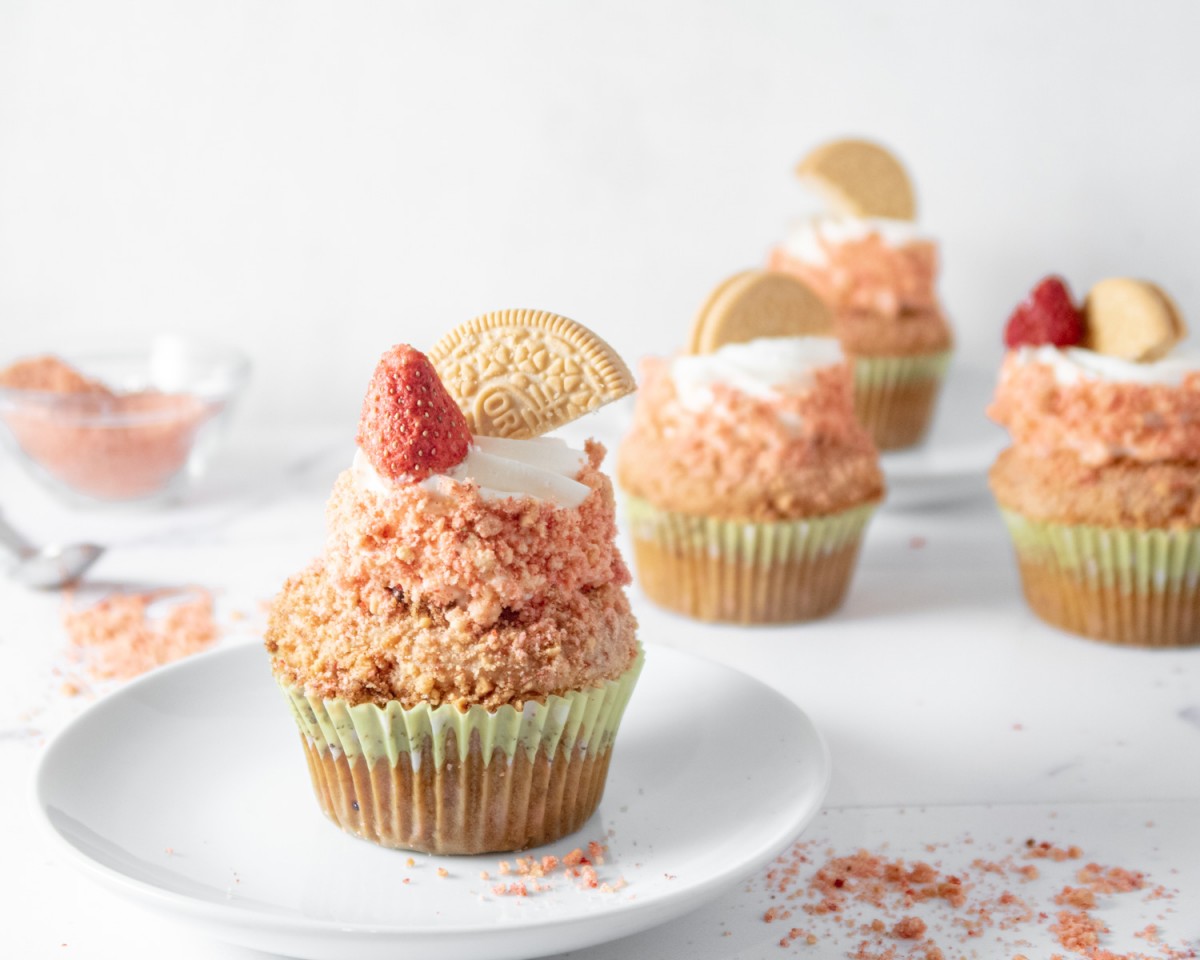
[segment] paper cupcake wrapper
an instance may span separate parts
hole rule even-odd
[[[1029,519],[1020,513],[1002,508],[1002,514],[1016,550],[1024,592],[1034,612],[1051,624],[1098,640],[1143,646],[1180,646],[1200,643],[1200,528],[1144,529],[1061,524]]]
[[[909,356],[857,356],[853,357],[855,413],[871,434],[877,446],[883,450],[899,449],[919,443],[928,430],[951,355],[949,351]]]
[[[621,677],[596,687],[528,703],[519,711],[509,705],[492,711],[477,705],[462,711],[454,706],[404,708],[397,702],[349,706],[343,701],[309,697],[296,687],[281,685],[298,724],[316,797],[324,813],[345,831],[384,846],[441,854],[474,854],[522,849],[554,841],[582,827],[601,801],[616,731],[644,661],[640,650],[634,663]]]
[[[900,356],[870,356],[856,355],[853,359],[854,380],[856,388],[878,388],[910,383],[923,380],[941,380],[947,371],[952,351],[942,351],[935,353]]]
[[[635,560],[642,589],[659,605],[704,620],[750,623],[794,622],[823,616],[841,605],[853,571],[862,535],[877,505],[872,502],[824,517],[766,523],[726,520],[663,510],[639,498],[626,495],[625,507],[634,542]]]
[[[596,752],[610,746],[644,661],[640,649],[633,666],[618,678],[597,687],[551,696],[544,702],[528,701],[520,711],[508,704],[493,711],[476,704],[463,711],[448,703],[434,708],[424,703],[408,709],[395,700],[383,705],[367,703],[352,706],[342,699],[323,699],[306,695],[299,687],[282,685],[301,733],[319,749],[338,752],[353,761],[363,756],[370,766],[383,759],[392,767],[403,761],[419,766],[428,755],[439,770],[453,754],[463,762],[476,741],[486,764],[502,755],[510,761],[519,749],[532,761],[540,750],[552,760],[559,750],[587,749]],[[448,754],[447,743],[452,732],[454,751]]]

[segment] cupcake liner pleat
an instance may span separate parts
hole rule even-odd
[[[463,712],[453,705],[404,707],[397,702],[349,706],[344,700],[310,697],[297,687],[281,684],[300,732],[317,800],[325,814],[346,831],[385,846],[445,854],[469,854],[518,849],[548,843],[580,827],[594,811],[602,795],[613,742],[644,659],[640,650],[634,663],[621,677],[596,687],[526,703],[521,711],[507,705],[492,711],[475,704]]]
[[[949,350],[937,353],[908,356],[857,356],[853,357],[855,415],[871,434],[879,450],[898,449],[915,445],[923,439],[929,427],[951,355]]]
[[[1200,530],[1195,528],[1157,529],[1114,528],[1091,525],[1071,525],[1032,520],[1013,510],[1001,509],[1016,551],[1024,593],[1034,613],[1052,625],[1095,639],[1137,646],[1178,647],[1200,643]]]
[[[640,585],[650,598],[662,606],[701,620],[746,623],[798,622],[826,615],[841,605],[854,569],[861,539],[876,506],[873,502],[825,517],[767,523],[725,520],[663,510],[635,496],[625,497]]]

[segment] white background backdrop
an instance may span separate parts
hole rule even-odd
[[[726,274],[759,263],[790,221],[811,206],[790,170],[807,148],[834,135],[865,134],[886,141],[905,159],[917,183],[923,225],[943,240],[945,298],[966,355],[988,364],[999,357],[999,329],[1011,306],[1045,271],[1062,271],[1080,294],[1101,276],[1127,273],[1155,278],[1198,320],[1200,296],[1194,237],[1200,205],[1200,56],[1200,5],[1188,2],[740,2],[580,3],[84,2],[0,2],[0,358],[165,330],[206,333],[242,345],[256,361],[256,379],[242,414],[244,423],[352,420],[377,353],[401,339],[427,347],[450,326],[488,309],[530,305],[566,314],[600,331],[628,358],[675,349],[706,292]]]

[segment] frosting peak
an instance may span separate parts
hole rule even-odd
[[[875,235],[888,247],[894,249],[927,239],[911,221],[880,218],[861,218],[843,216],[810,218],[796,223],[782,247],[789,256],[802,262],[822,266],[830,264],[830,248],[842,246]]]
[[[782,337],[758,339],[744,343],[727,344],[712,353],[677,356],[671,361],[670,372],[680,404],[691,410],[701,410],[711,405],[714,399],[713,387],[719,384],[754,398],[767,399],[778,393],[811,388],[815,382],[815,370],[844,364],[845,358],[837,339],[830,337]]]
[[[475,436],[463,462],[443,472],[434,474],[421,481],[420,487],[433,493],[449,497],[460,484],[475,483],[483,499],[492,500],[515,497],[546,501],[561,507],[578,507],[592,490],[576,478],[588,461],[585,453],[570,447],[562,440],[555,438],[520,440]],[[377,473],[361,449],[355,453],[353,471],[365,488],[376,493],[385,493],[392,484]]]
[[[1200,372],[1200,354],[1177,354],[1152,362],[1137,362],[1076,347],[1061,348],[1051,345],[1023,346],[1013,352],[1015,366],[1042,364],[1050,367],[1059,385],[1068,386],[1087,381],[1180,387],[1190,374]]]

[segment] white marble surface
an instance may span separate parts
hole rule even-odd
[[[834,776],[825,811],[807,835],[842,851],[887,843],[890,855],[920,860],[932,843],[951,865],[965,836],[996,853],[1026,836],[1079,844],[1089,858],[1144,870],[1179,893],[1167,906],[1136,901],[1113,914],[1111,949],[1147,949],[1131,932],[1156,918],[1169,942],[1200,944],[1200,695],[1200,651],[1167,652],[1115,649],[1041,626],[1024,607],[1000,521],[985,495],[937,509],[883,511],[872,525],[848,603],[835,617],[812,625],[751,630],[695,624],[654,609],[634,587],[633,597],[646,647],[669,645],[716,658],[764,680],[800,703],[826,735],[834,757]],[[258,643],[263,605],[283,579],[319,551],[323,533],[322,504],[333,478],[351,457],[351,432],[343,427],[233,435],[229,451],[187,505],[153,512],[85,513],[66,511],[30,486],[10,460],[0,460],[0,508],[35,537],[87,536],[114,545],[93,572],[97,583],[202,584],[216,591],[224,644]],[[31,778],[47,738],[90,703],[90,695],[66,697],[54,673],[64,651],[60,595],[27,592],[0,578],[0,757],[6,774],[0,782],[0,903],[4,904],[3,954],[15,957],[158,958],[167,945],[176,959],[264,956],[209,941],[194,941],[169,924],[95,886],[69,866],[34,824]],[[756,880],[700,914],[639,936],[575,954],[588,960],[654,958],[845,957],[849,942],[778,948],[779,926],[761,922],[770,896]],[[1012,942],[990,940],[962,949],[963,956],[1014,956]],[[1025,950],[1033,957],[1050,955],[1049,941]],[[591,424],[606,441],[615,420]]]

